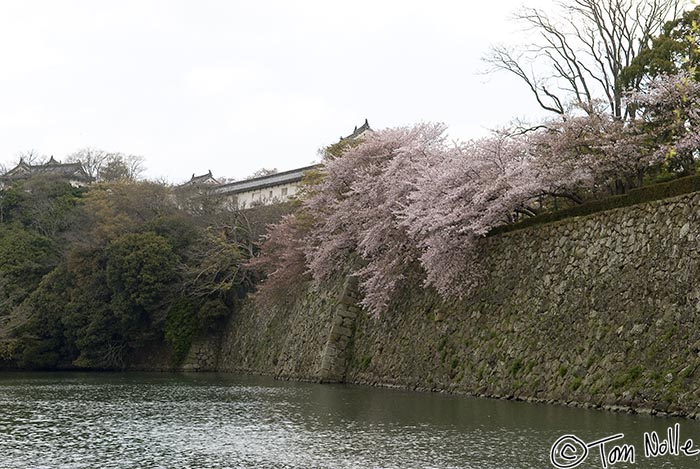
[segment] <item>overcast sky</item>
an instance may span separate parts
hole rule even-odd
[[[285,170],[310,164],[318,159],[317,150],[350,133],[367,118],[374,129],[407,125],[423,121],[445,122],[453,138],[466,139],[518,117],[531,117],[540,113],[522,84],[507,75],[484,75],[481,59],[491,44],[513,42],[518,28],[509,17],[521,4],[521,0],[497,0],[488,2],[444,1],[209,1],[43,1],[2,2],[0,9],[0,162],[12,164],[20,152],[31,150],[58,158],[86,146],[145,156],[148,177],[178,182],[211,169],[215,176],[242,178],[263,167]],[[543,0],[534,3],[547,6],[551,2]]]

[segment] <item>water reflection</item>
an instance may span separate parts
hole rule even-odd
[[[681,421],[682,438],[692,438],[700,444],[700,426],[696,422],[519,403],[348,386],[277,382],[266,378],[195,374],[4,374],[0,379],[0,467],[46,468],[382,468],[549,468],[549,449],[560,435],[573,433],[586,442],[617,433],[625,433],[625,443],[636,445],[637,464],[614,466],[652,468],[663,467],[686,468],[700,467],[700,458],[667,457],[650,460],[643,458],[642,433],[655,430],[665,437],[666,428]],[[597,452],[592,451],[582,468],[601,467]]]

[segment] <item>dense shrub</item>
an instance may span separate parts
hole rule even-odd
[[[190,348],[197,326],[197,315],[192,301],[186,298],[181,298],[170,306],[167,317],[164,334],[165,339],[173,350],[173,364],[176,366],[182,363]]]
[[[236,214],[223,209],[219,212],[193,213],[178,206],[168,187],[152,183],[125,183],[99,184],[77,192],[69,186],[31,180],[0,191],[4,220],[0,220],[0,314],[5,316],[0,331],[14,360],[24,367],[41,368],[83,367],[105,369],[125,368],[140,350],[164,340],[172,346],[177,361],[184,357],[195,331],[213,331],[230,313],[236,297],[249,286],[244,265],[253,252],[248,229]],[[35,211],[59,206],[70,199],[70,209],[49,211],[41,225],[30,221]],[[18,187],[33,188],[29,193]]]

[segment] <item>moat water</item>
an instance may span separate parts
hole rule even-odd
[[[639,416],[534,404],[350,386],[281,382],[266,378],[210,374],[0,373],[0,468],[203,468],[403,468],[554,468],[550,460],[551,446],[566,433],[576,437],[562,442],[554,456],[561,468],[581,460],[580,468],[603,467],[598,445],[585,450],[583,446],[613,435],[625,435],[604,445],[608,467],[673,468],[700,468],[700,456],[692,452],[700,447],[700,423],[692,420]],[[658,444],[646,448],[657,450],[657,456],[644,456],[644,433],[653,444],[653,431],[659,436]],[[664,453],[669,426],[672,430],[670,444]],[[698,444],[678,449],[690,439]],[[634,448],[634,463],[629,462],[630,448]],[[674,444],[676,430],[680,431],[679,444]],[[628,462],[612,462],[626,458]]]

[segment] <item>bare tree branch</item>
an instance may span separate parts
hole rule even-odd
[[[17,155],[16,164],[19,164],[20,161],[24,161],[26,163],[31,165],[36,164],[41,164],[45,162],[48,158],[44,155],[42,155],[33,149],[29,150],[20,152]]]
[[[88,175],[93,179],[97,179],[108,158],[108,153],[100,149],[88,147],[86,147],[66,156],[66,162],[80,162]]]
[[[493,47],[483,60],[490,65],[490,71],[504,70],[516,76],[527,85],[541,108],[562,115],[567,105],[574,104],[585,109],[592,109],[599,98],[605,98],[612,116],[620,119],[628,117],[631,112],[624,108],[622,87],[620,74],[661,29],[666,21],[676,18],[682,10],[685,0],[573,0],[555,2],[560,7],[556,22],[539,8],[525,8],[514,16],[529,31],[539,33],[530,36],[541,38],[514,51],[502,46]],[[526,67],[539,72],[525,73]]]
[[[537,83],[536,79],[524,71],[519,62],[520,57],[514,57],[510,51],[503,47],[496,47],[491,50],[489,57],[484,59],[492,65],[492,70],[500,69],[514,74],[526,83],[535,97],[540,106],[546,110],[560,114],[564,113],[561,103],[558,99],[545,103],[543,95],[551,98],[551,95],[543,91],[541,86]]]

